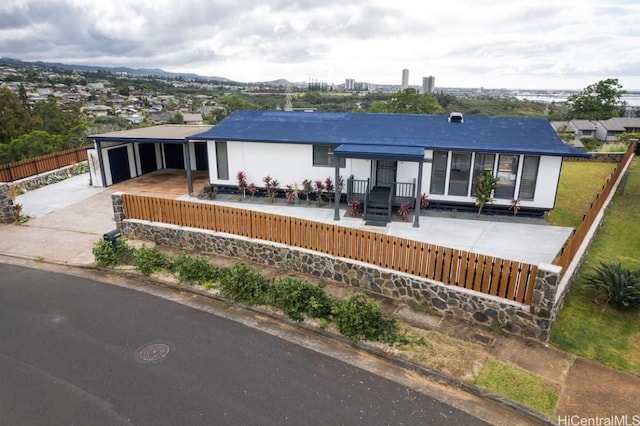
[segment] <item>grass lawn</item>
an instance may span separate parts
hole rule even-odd
[[[552,329],[551,343],[562,349],[636,375],[640,377],[640,312],[620,312],[608,307],[599,306],[594,301],[594,294],[587,292],[583,287],[586,275],[600,262],[618,262],[631,269],[640,268],[640,162],[637,158],[632,165],[624,191],[618,191],[590,248],[583,264],[578,272],[578,276],[565,300],[565,305]],[[573,168],[581,163],[567,163],[563,169],[561,184],[564,194],[580,193],[580,179],[574,176],[564,181],[564,172],[579,175]],[[571,209],[563,206],[562,213],[549,215],[555,220],[562,216],[566,226],[572,214],[568,213]],[[565,204],[565,200],[559,195],[558,204]],[[569,199],[577,199],[573,194]]]
[[[615,170],[616,163],[606,163],[571,161],[564,161],[562,167],[555,207],[547,216],[547,220],[551,225],[571,227],[575,228],[581,224],[583,216],[589,211],[591,203],[595,201],[597,195],[602,189],[607,178]]]

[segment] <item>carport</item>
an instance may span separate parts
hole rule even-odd
[[[94,145],[95,149],[89,151],[89,164],[94,186],[101,186],[105,187],[162,169],[172,169],[185,170],[187,179],[188,193],[193,193],[193,185],[192,170],[208,170],[208,155],[206,142],[199,142],[189,141],[190,136],[209,130],[213,126],[207,125],[161,125],[87,136]]]

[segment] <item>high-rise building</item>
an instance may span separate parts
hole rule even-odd
[[[346,79],[345,82],[345,90],[347,91],[354,90],[355,88],[355,80],[353,79]]]
[[[435,85],[435,77],[431,76],[427,77],[423,77],[422,84],[422,93],[427,93],[429,94],[433,93]]]
[[[401,89],[403,90],[409,87],[409,70],[407,69],[403,69],[402,72],[402,78]]]

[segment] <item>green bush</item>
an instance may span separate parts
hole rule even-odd
[[[191,257],[182,253],[174,258],[171,267],[172,272],[178,275],[179,281],[194,284],[204,285],[218,281],[223,274],[224,270],[213,265],[209,262],[208,258],[201,256]]]
[[[170,264],[170,260],[167,255],[155,248],[151,248],[144,245],[143,246],[134,251],[132,258],[132,264],[144,275],[148,276],[157,271],[167,269]]]
[[[303,279],[298,279],[289,277],[276,280],[269,286],[267,294],[267,303],[272,306],[281,310],[290,318],[296,321],[302,321],[305,315],[316,318],[326,318],[330,316],[333,301],[324,291],[322,287],[314,285]]]
[[[399,341],[398,326],[393,318],[385,318],[382,314],[378,305],[372,301],[368,301],[363,294],[358,294],[347,299],[338,302],[333,306],[332,311],[333,317],[341,334],[355,341],[361,339],[391,343]]]
[[[583,145],[585,150],[589,152],[594,151],[595,151],[600,147],[601,143],[602,142],[597,139],[592,137],[582,137],[584,138],[580,138],[580,141]]]
[[[600,262],[599,266],[596,267],[592,273],[586,275],[586,281],[585,288],[596,293],[605,299],[606,304],[610,304],[616,308],[621,309],[637,308],[640,307],[640,269],[633,271],[625,268],[620,263],[614,262],[609,264]]]
[[[258,272],[241,262],[228,269],[226,273],[220,279],[222,294],[229,298],[242,303],[251,304],[261,304],[265,303],[268,286],[267,280]]]
[[[111,242],[101,240],[93,246],[92,250],[96,263],[97,267],[104,267],[128,264],[131,262],[135,249],[127,244],[125,240],[119,238],[116,243],[116,252],[114,253]]]

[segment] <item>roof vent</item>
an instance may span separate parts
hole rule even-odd
[[[451,112],[448,119],[449,122],[458,123],[462,123],[464,122],[464,118],[462,113],[460,112]]]

